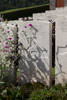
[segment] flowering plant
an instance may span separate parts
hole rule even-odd
[[[6,25],[8,24],[2,23],[0,25],[0,51],[1,63],[1,67],[5,66],[5,70],[4,68],[1,68],[2,77],[4,77],[4,75],[8,72],[12,73],[13,71],[13,67],[14,63],[12,59],[13,59],[14,55],[14,51],[13,53],[14,49],[14,28],[15,27],[11,26]]]

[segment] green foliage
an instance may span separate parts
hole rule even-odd
[[[52,67],[52,76],[54,79],[55,75],[55,67]]]
[[[50,88],[47,87],[39,83],[36,83],[32,84],[28,83],[22,86],[19,86],[15,87],[12,85],[13,86],[9,85],[9,87],[5,87],[1,89],[1,86],[0,89],[0,100],[67,100],[67,85],[63,86],[61,84],[54,86],[53,86]]]
[[[67,87],[65,86],[61,86],[59,83],[59,85],[51,87],[50,89],[47,88],[34,90],[30,95],[29,99],[27,100],[67,100]]]
[[[24,91],[23,92],[24,96],[24,100],[28,100],[26,99],[29,98],[30,94],[35,90],[39,89],[43,89],[45,86],[44,85],[40,83],[36,83],[32,84],[30,83],[26,83],[28,84],[24,84],[22,87]]]
[[[23,98],[23,91],[20,87],[16,87],[10,88],[7,87],[6,89],[2,91],[1,96],[2,100],[22,100]]]
[[[24,8],[20,8],[16,9],[8,10],[1,12],[0,13],[1,14],[4,16],[4,19],[13,20],[17,19],[21,17],[25,17],[32,16],[33,12],[34,13],[44,12],[45,10],[49,10],[49,4],[45,4],[43,5],[35,6]]]
[[[29,96],[32,92],[32,91],[37,89],[37,88],[41,89],[44,88],[44,85],[43,85],[39,83],[33,84],[28,83],[22,86],[20,86],[14,87],[13,85],[9,84],[5,87],[3,88],[0,87],[0,99],[4,100],[28,100],[26,99],[30,97]],[[7,87],[8,86],[10,87]],[[39,86],[39,87],[38,88],[38,86]],[[9,99],[7,99],[7,98],[8,98]]]

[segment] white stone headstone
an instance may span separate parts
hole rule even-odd
[[[55,71],[56,69],[55,76],[56,77],[55,80],[56,84],[61,83],[62,84],[67,83],[67,18],[65,17],[58,17],[58,19],[56,19],[56,57],[55,62],[56,60],[56,64]]]
[[[47,21],[31,21],[29,22],[29,21],[27,22],[22,25],[21,26],[19,34],[19,39],[21,40],[19,40],[23,45],[22,53],[21,56],[22,56],[20,61],[19,64],[20,71],[19,73],[19,77],[21,77],[22,82],[33,82],[37,81],[42,83],[45,84],[50,85],[50,76],[52,63],[50,62],[52,62],[51,59],[51,44],[52,46],[51,42],[52,44],[51,39],[51,24]],[[26,28],[25,26],[26,24]],[[31,25],[33,26],[30,26]]]

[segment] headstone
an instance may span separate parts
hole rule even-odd
[[[19,30],[20,30],[19,33],[19,42],[21,42],[23,49],[21,49],[21,58],[19,62],[19,78],[21,78],[22,83],[29,82],[40,82],[44,84],[50,85],[50,81],[51,75],[50,77],[51,72],[51,68],[52,64],[51,57],[52,56],[51,51],[51,44],[52,46],[51,42],[52,44],[51,39],[51,24],[47,21],[30,21],[29,23],[29,21],[21,25],[19,24],[21,26]]]
[[[65,17],[58,17],[58,19],[56,21],[56,64],[55,71],[56,69],[55,76],[56,77],[55,80],[56,84],[61,83],[62,84],[67,83],[67,18]]]

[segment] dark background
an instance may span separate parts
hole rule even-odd
[[[29,7],[37,5],[45,4],[49,3],[49,0],[0,0],[0,11],[8,10],[9,9],[20,8]]]

